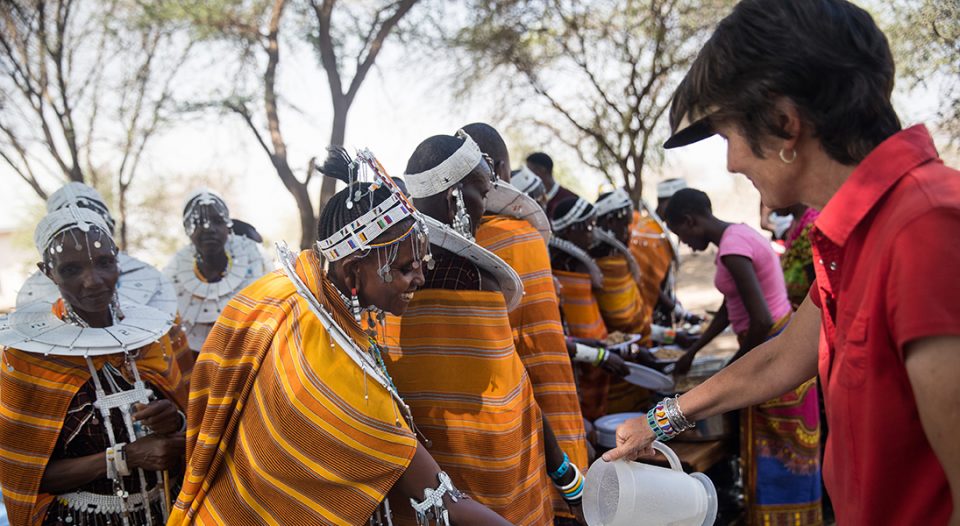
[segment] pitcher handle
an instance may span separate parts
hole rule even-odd
[[[681,461],[673,450],[663,443],[659,441],[655,441],[651,444],[653,448],[663,454],[667,459],[672,470],[683,472]]]

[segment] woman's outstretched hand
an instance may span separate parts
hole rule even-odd
[[[652,446],[655,436],[645,416],[627,420],[617,428],[616,435],[617,447],[603,454],[602,459],[608,462],[621,459],[634,460],[644,457],[653,457],[655,452]]]

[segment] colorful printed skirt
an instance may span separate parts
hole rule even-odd
[[[749,525],[770,526],[822,526],[820,455],[820,426],[816,378],[812,378],[792,391],[760,405],[744,409],[741,413],[741,455],[744,471],[744,486]],[[774,338],[788,322],[788,316],[776,323],[770,338]]]

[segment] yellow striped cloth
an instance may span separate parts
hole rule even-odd
[[[476,234],[477,243],[497,255],[517,271],[524,285],[524,294],[519,305],[509,315],[516,349],[529,375],[537,402],[555,434],[561,447],[567,454],[572,462],[585,471],[588,462],[585,432],[570,358],[567,351],[559,309],[559,303],[553,283],[548,250],[541,234],[526,221],[502,216],[486,216]],[[553,491],[554,514],[572,517],[568,506],[557,491]]]
[[[190,397],[187,443],[188,466],[184,484],[168,524],[309,524],[364,525],[409,464],[417,444],[388,391],[371,379],[341,350],[334,347],[331,338],[287,277],[274,271],[249,286],[228,303],[202,349],[194,369]],[[323,277],[314,251],[302,251],[296,266],[299,276],[357,342],[366,340],[327,279]]]
[[[417,291],[403,318],[389,317],[386,339],[388,350],[385,360],[398,388],[411,408],[417,427],[432,443],[427,450],[461,490],[516,525],[552,525],[553,516],[543,450],[541,417],[528,376],[515,350],[503,295],[498,292],[428,289]],[[399,503],[393,507],[399,524],[415,524],[408,505]]]
[[[81,386],[91,378],[85,358],[34,354],[8,348],[4,349],[0,374],[0,484],[10,523],[16,525],[37,525],[42,523],[54,496],[39,493],[40,482],[59,435],[71,401]],[[142,379],[160,389],[165,397],[176,403],[181,409],[185,407],[187,388],[175,357],[183,350],[174,346],[177,340],[168,334],[156,342],[140,349],[137,364]],[[92,358],[98,370],[109,362],[124,371],[122,354]],[[55,312],[62,316],[62,303],[54,305]]]
[[[561,306],[570,336],[603,340],[609,335],[600,311],[592,286],[590,274],[559,270],[554,270],[553,274],[561,283]],[[594,420],[605,414],[607,397],[610,379],[608,374],[593,365],[578,363],[576,367],[579,380],[579,390],[582,414],[589,420]]]
[[[641,278],[639,288],[644,304],[643,318],[650,318],[655,307],[659,300],[661,285],[668,273],[674,256],[670,243],[664,236],[664,231],[653,217],[635,210],[633,221],[630,228],[631,232],[631,238],[628,247],[640,266],[641,272]]]
[[[622,254],[615,254],[596,261],[603,274],[603,286],[601,290],[596,291],[597,302],[608,329],[631,334],[640,334],[645,337],[640,343],[646,345],[650,344],[649,336],[652,319],[649,314],[653,309],[646,306],[638,288],[638,284],[631,272],[626,257]],[[608,414],[641,411],[650,405],[651,392],[620,379],[611,379],[608,391],[605,410]]]

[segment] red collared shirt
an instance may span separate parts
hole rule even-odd
[[[817,280],[810,294],[823,313],[818,367],[824,392],[829,431],[823,474],[840,525],[944,525],[953,509],[946,476],[923,431],[904,361],[904,345],[919,338],[960,333],[960,172],[944,166],[924,125],[903,130],[882,143],[864,159],[825,207],[810,234]]]

